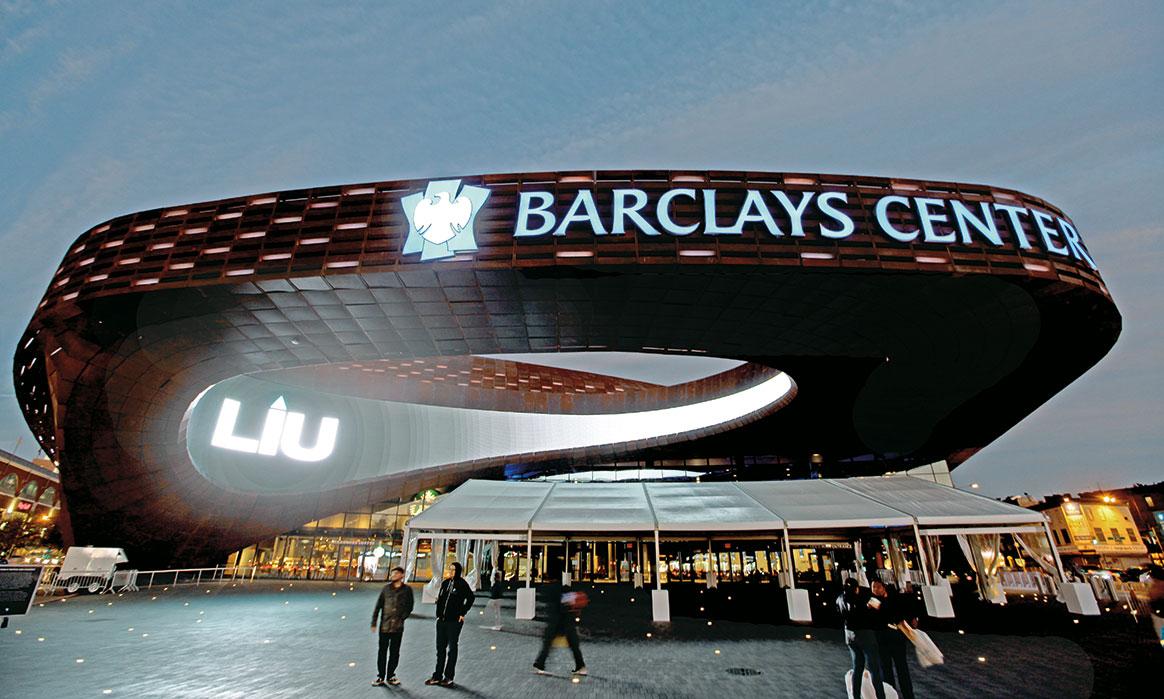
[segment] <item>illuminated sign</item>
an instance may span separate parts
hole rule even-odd
[[[749,415],[773,411],[791,397],[796,388],[787,374],[781,373],[727,395],[698,402],[651,410],[596,414],[518,412],[402,402],[331,393],[312,384],[296,385],[294,378],[283,374],[278,380],[266,380],[260,375],[240,375],[211,386],[192,403],[182,421],[183,437],[192,464],[201,475],[226,490],[253,493],[313,492],[394,475],[476,461],[509,459],[517,456],[641,442],[670,443],[689,439],[691,432],[721,426],[728,428]],[[424,506],[438,494],[427,490],[415,505]]]
[[[522,239],[580,234],[603,237],[638,233],[650,237],[737,237],[751,231],[777,238],[817,238],[839,242],[861,230],[882,236],[889,242],[907,244],[973,245],[981,242],[989,247],[1028,250],[1039,248],[1054,256],[1074,259],[1097,268],[1071,221],[1041,209],[988,201],[887,194],[873,200],[870,221],[855,221],[849,210],[859,203],[850,201],[850,193],[838,191],[786,191],[779,189],[730,189],[679,187],[650,192],[638,188],[562,191],[518,191],[512,236]],[[421,253],[421,260],[434,260],[477,249],[473,231],[473,221],[489,196],[488,188],[461,185],[461,179],[429,182],[424,192],[412,193],[401,200],[410,227],[403,254]]]
[[[611,190],[612,201],[610,219],[602,220],[592,190],[578,190],[560,219],[553,211],[558,200],[550,191],[520,192],[514,237],[563,236],[573,227],[598,236],[627,234],[628,225],[648,236],[687,236],[698,233],[707,236],[740,236],[749,225],[776,237],[805,237],[813,235],[832,240],[844,240],[858,229],[844,207],[849,204],[849,193],[747,189],[734,216],[723,217],[722,207],[717,206],[718,189],[677,188],[666,190],[653,203],[645,190],[628,188]],[[1065,257],[1073,257],[1095,267],[1074,226],[1065,219],[1037,209],[983,201],[975,202],[918,196],[884,195],[877,200],[873,209],[879,233],[899,243],[972,244],[977,238],[995,247],[1004,247],[1008,236],[1022,249],[1031,249],[1036,241],[1049,253]],[[701,214],[694,220],[679,221],[674,212],[674,203],[696,204]],[[1024,228],[1023,221],[1029,221],[1036,232],[1035,242]],[[913,219],[912,225],[893,221],[894,216]],[[1008,226],[1000,227],[995,215],[1002,215]]]
[[[420,253],[422,261],[447,258],[459,252],[477,250],[473,228],[474,220],[490,193],[488,189],[474,186],[461,186],[461,179],[428,182],[424,193],[419,192],[403,197],[402,204],[410,227],[402,254]]]
[[[17,501],[16,506],[16,510],[22,512],[26,512],[31,510],[34,504],[29,502],[23,501]]]
[[[240,452],[273,456],[281,452],[287,457],[297,461],[310,462],[320,461],[331,455],[334,450],[339,427],[339,419],[332,417],[322,417],[314,446],[304,447],[301,442],[306,414],[287,410],[285,400],[281,395],[271,405],[266,414],[261,434],[258,438],[242,437],[234,434],[242,403],[229,398],[223,400],[211,440],[212,446]]]

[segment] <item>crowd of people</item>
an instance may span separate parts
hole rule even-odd
[[[436,663],[433,673],[423,684],[454,688],[459,640],[466,616],[473,605],[476,596],[468,582],[464,579],[462,563],[453,562],[440,586],[436,601]],[[405,569],[397,567],[390,571],[388,581],[379,596],[372,615],[371,630],[379,636],[376,677],[372,684],[378,686],[401,684],[396,674],[399,661],[405,619],[412,613],[414,605],[413,590],[404,583]],[[550,601],[542,646],[533,664],[534,672],[546,674],[545,664],[556,637],[565,636],[576,665],[571,674],[586,675],[587,671],[579,645],[575,614],[585,603],[585,594],[564,592],[561,583],[561,568],[550,565],[546,574],[545,598]],[[504,582],[500,571],[495,571],[492,577],[488,608],[494,616],[493,630],[501,629],[500,602],[504,592]]]
[[[914,694],[907,655],[910,646],[929,639],[918,630],[917,599],[877,579],[866,588],[854,577],[848,577],[836,602],[844,627],[844,635],[851,659],[850,697],[861,697],[866,671],[876,699],[886,699],[885,685],[892,687],[902,699],[913,699]],[[463,565],[454,561],[440,585],[436,601],[436,666],[425,684],[454,687],[459,639],[466,617],[475,600],[475,593],[462,575]],[[373,611],[371,628],[379,637],[376,686],[401,684],[396,675],[406,618],[414,611],[414,591],[404,583],[405,570],[398,567],[391,569],[388,582],[381,591]],[[566,592],[561,583],[561,567],[552,563],[546,569],[544,597],[548,602],[542,645],[533,665],[534,672],[546,674],[546,661],[556,638],[564,636],[574,659],[573,675],[587,675],[576,626],[576,613],[587,602],[584,593]],[[492,572],[487,609],[494,630],[501,630],[501,603],[506,585],[500,571]],[[1157,635],[1161,632],[1160,601],[1164,596],[1164,572],[1155,567],[1151,614]]]

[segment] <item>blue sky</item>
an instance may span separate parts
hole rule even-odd
[[[98,221],[136,210],[263,191],[333,183],[506,171],[642,167],[834,172],[985,182],[1037,194],[1064,208],[1079,225],[1125,317],[1124,335],[1104,362],[955,472],[959,483],[979,482],[988,494],[1074,490],[1161,479],[1164,438],[1164,334],[1161,330],[1164,198],[1158,193],[1164,168],[1164,3],[653,3],[357,4],[341,9],[297,3],[55,3],[0,0],[0,295],[0,345],[10,354],[70,241]],[[0,390],[0,448],[35,453],[9,386]]]

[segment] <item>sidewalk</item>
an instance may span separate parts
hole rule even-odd
[[[669,628],[656,628],[649,620],[649,594],[614,603],[597,593],[582,622],[582,646],[591,675],[572,683],[569,651],[559,648],[549,659],[550,677],[535,676],[529,668],[540,644],[541,623],[514,621],[512,596],[504,609],[505,631],[484,629],[483,596],[462,633],[456,690],[423,686],[434,665],[432,605],[417,604],[417,614],[407,622],[400,670],[401,688],[374,688],[376,640],[368,625],[379,586],[279,582],[158,589],[117,596],[80,596],[44,604],[0,634],[0,672],[6,697],[252,697],[256,696],[303,697],[636,697],[845,697],[842,677],[848,667],[848,653],[836,629],[677,619]],[[934,637],[946,655],[946,666],[925,671],[914,666],[914,683],[918,697],[1087,697],[1092,693],[1093,675],[1088,657],[1075,643],[1058,637],[943,634]]]

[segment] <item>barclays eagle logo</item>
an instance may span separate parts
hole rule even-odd
[[[424,192],[417,192],[401,199],[409,225],[409,232],[403,248],[403,255],[421,253],[421,261],[448,258],[459,252],[477,250],[473,228],[474,220],[490,193],[486,188],[474,186],[461,186],[461,179],[429,182]]]

